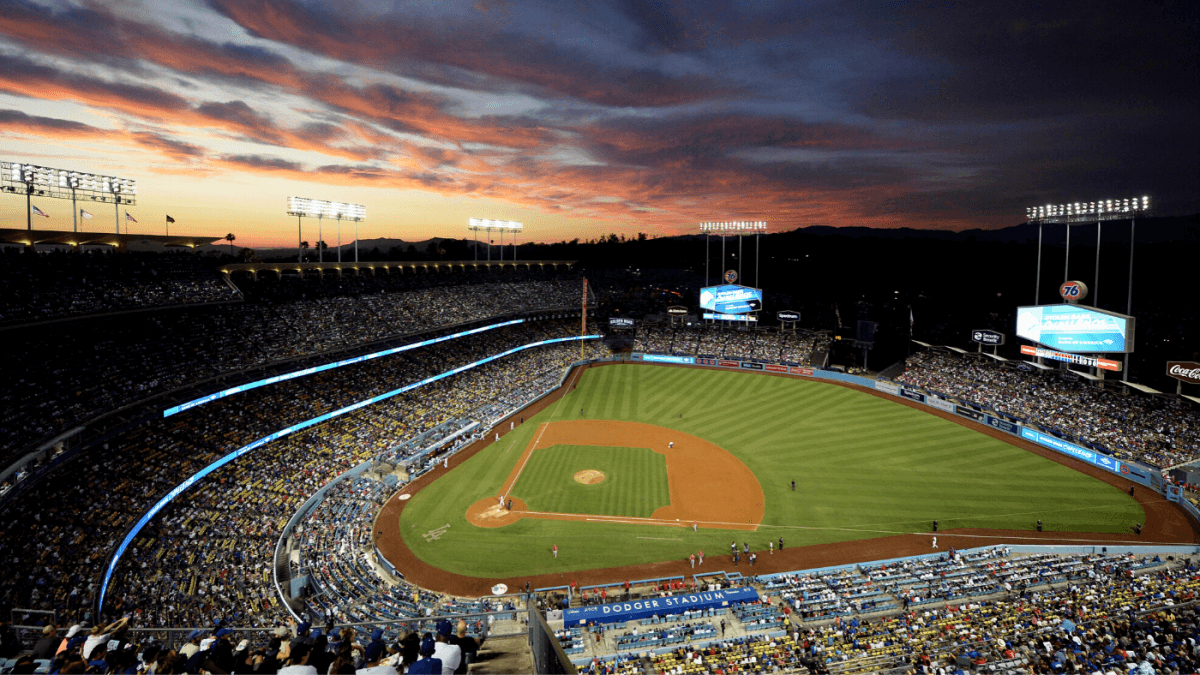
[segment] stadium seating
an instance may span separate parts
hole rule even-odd
[[[1063,380],[1055,372],[1025,371],[1010,363],[1002,364],[987,358],[928,350],[908,358],[905,371],[897,380],[1039,425],[1114,454],[1160,467],[1172,466],[1200,458],[1200,415],[1175,401],[1139,395],[1126,396],[1105,390],[1085,381]]]

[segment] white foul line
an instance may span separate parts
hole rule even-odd
[[[526,456],[516,476],[505,493],[503,498],[507,499],[511,491],[512,487],[514,487],[528,461],[531,457],[547,427],[548,427],[548,423],[542,423],[540,432],[532,447]]]

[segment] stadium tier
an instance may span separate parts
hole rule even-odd
[[[1198,672],[1197,524],[1163,493],[1173,482],[1158,470],[1200,457],[1195,416],[1180,408],[969,357],[930,351],[912,356],[894,383],[822,370],[829,338],[803,332],[642,323],[632,332],[632,352],[614,353],[598,335],[579,335],[580,275],[533,272],[230,281],[182,258],[58,261],[22,258],[4,273],[23,291],[5,307],[4,321],[37,324],[12,330],[22,357],[7,374],[2,453],[7,464],[54,436],[106,414],[122,420],[27,475],[10,475],[0,502],[0,617],[0,670],[73,672],[80,658],[102,673],[153,664],[154,672],[269,672],[302,660],[323,675],[382,663],[403,672],[422,656],[424,635],[446,660],[520,633],[541,672],[652,673],[899,673]],[[1158,485],[1076,467],[951,413],[959,404],[1102,451],[1139,471],[1154,469]],[[319,366],[433,337],[446,339],[322,370]],[[457,331],[519,315],[524,321],[460,335]],[[457,672],[493,672],[474,655]],[[111,312],[176,306],[175,310],[112,316]],[[655,354],[694,367],[652,366]],[[937,398],[901,401],[903,390]],[[110,315],[43,324],[90,312]],[[698,498],[687,482],[713,486]],[[105,281],[81,290],[83,275]]]

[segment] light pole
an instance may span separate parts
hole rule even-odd
[[[318,261],[323,263],[323,250],[321,244],[323,240],[323,233],[322,228],[323,218],[327,216],[334,217],[338,220],[338,262],[341,262],[340,222],[343,217],[351,219],[355,222],[355,262],[358,262],[357,241],[357,223],[365,218],[365,209],[364,205],[334,202],[297,197],[289,197],[287,214],[292,215],[314,217],[318,217],[318,239],[316,244],[318,251]]]
[[[500,232],[501,241],[500,252],[500,259],[503,260],[503,235],[505,231],[512,232],[515,240],[516,233],[523,229],[523,224],[519,222],[472,218],[468,219],[468,229],[475,233],[476,251],[475,259],[478,260],[477,245],[479,231],[485,231],[487,235],[488,251],[486,261],[490,262],[491,249],[494,242],[491,238],[491,232],[495,230]],[[515,246],[514,248],[514,261],[515,259]]]

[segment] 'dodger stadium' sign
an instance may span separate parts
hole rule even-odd
[[[756,602],[760,596],[753,588],[731,588],[716,591],[685,594],[663,597],[652,597],[634,601],[613,603],[566,609],[563,615],[565,626],[580,625],[590,622],[599,623],[625,622],[657,615],[676,614],[689,610],[728,606],[733,603]]]

